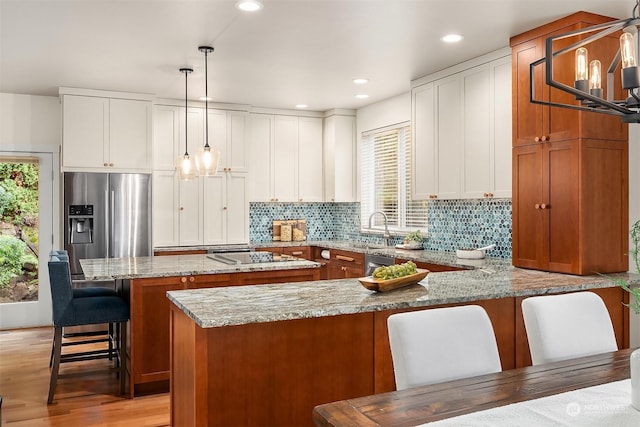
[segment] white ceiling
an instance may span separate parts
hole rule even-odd
[[[209,92],[214,102],[239,103],[262,107],[291,108],[300,103],[308,104],[310,110],[324,111],[333,108],[357,108],[408,91],[411,80],[508,45],[511,36],[579,10],[584,10],[619,18],[628,17],[635,2],[630,0],[262,0],[264,10],[250,14],[236,10],[234,0],[0,0],[0,92],[56,96],[58,86],[150,93],[162,98],[184,99],[184,77],[177,69],[189,65],[196,70],[189,78],[189,98],[195,100],[204,94],[204,55],[196,48],[206,43],[216,49],[209,57]],[[450,32],[461,33],[466,38],[457,45],[445,45],[438,38]],[[351,83],[354,77],[367,77],[371,81],[362,88]],[[362,101],[353,97],[364,91],[371,97]]]

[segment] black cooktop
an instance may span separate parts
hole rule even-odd
[[[207,255],[208,258],[227,264],[231,265],[278,262],[296,260],[299,258],[287,255],[261,251],[254,252],[237,252],[215,253]]]

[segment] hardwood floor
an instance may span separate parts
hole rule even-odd
[[[53,327],[0,331],[0,393],[3,399],[2,406],[1,423],[2,427],[35,426],[63,426],[67,427],[112,426],[169,426],[169,393],[138,397],[131,399],[119,395],[119,383],[114,373],[108,373],[59,379],[53,405],[46,404],[50,376],[49,361],[53,332]],[[91,370],[109,366],[107,360],[95,360],[61,365],[60,373],[69,373],[84,370]]]

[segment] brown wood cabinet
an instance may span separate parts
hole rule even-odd
[[[609,21],[611,18],[580,12],[511,38],[513,69],[513,136],[512,257],[514,266],[572,274],[589,274],[628,271],[628,136],[627,127],[619,118],[606,115],[538,105],[529,102],[529,64],[544,56],[545,39],[550,35]],[[575,103],[573,96],[544,85],[543,67],[537,67],[535,75],[536,98],[552,102]],[[607,58],[617,49],[618,39],[613,35],[588,46],[590,59]],[[574,80],[574,55],[566,54],[556,61],[554,71],[555,79],[566,83]],[[568,38],[559,42],[558,48],[573,43],[576,38]],[[622,89],[617,87],[616,100],[622,97]]]
[[[134,279],[129,282],[125,291],[130,297],[131,314],[128,351],[129,357],[130,387],[130,396],[151,391],[167,391],[170,372],[169,347],[170,323],[169,319],[170,303],[166,295],[168,291],[228,286],[307,281],[319,280],[319,268],[299,269],[204,275]]]
[[[292,246],[290,247],[264,247],[254,249],[257,251],[261,251],[272,252],[272,253],[289,255],[304,259],[311,260],[311,246]]]
[[[330,252],[331,256],[327,268],[328,279],[334,279],[357,278],[364,276],[364,254],[348,251],[331,249]]]

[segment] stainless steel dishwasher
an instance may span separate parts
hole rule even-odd
[[[365,276],[370,276],[377,267],[384,266],[393,265],[395,262],[395,258],[390,256],[378,255],[366,254],[364,259],[365,263]]]

